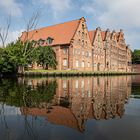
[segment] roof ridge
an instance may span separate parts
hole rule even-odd
[[[93,29],[94,30],[90,30],[87,32],[97,31]]]
[[[81,19],[77,19],[69,21],[68,21],[60,23],[59,23],[52,25],[43,27],[36,29],[34,29],[30,31],[29,32],[41,30],[45,28],[51,27],[64,24],[67,23],[75,21],[79,21]]]

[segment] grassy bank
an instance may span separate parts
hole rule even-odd
[[[140,74],[140,73],[130,72],[90,72],[71,70],[61,70],[63,71],[55,70],[28,70],[30,71],[26,71],[22,74],[19,74],[19,76],[28,76],[26,77],[30,76],[28,77],[33,76],[102,76],[109,75],[107,76],[120,75],[135,75]]]

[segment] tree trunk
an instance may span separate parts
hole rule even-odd
[[[24,66],[18,66],[18,73],[20,74],[24,73]]]
[[[46,63],[46,70],[48,70],[48,65]]]

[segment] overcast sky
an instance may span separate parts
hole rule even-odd
[[[12,41],[16,39],[25,28],[26,22],[28,20],[35,10],[39,9],[40,10],[42,14],[39,21],[38,26],[38,27],[42,27],[51,25],[80,18],[84,16],[86,18],[88,27],[89,30],[94,29],[99,26],[100,27],[104,30],[107,28],[110,28],[110,30],[114,30],[119,31],[119,29],[123,29],[126,37],[126,42],[130,45],[132,49],[140,49],[139,40],[140,42],[140,0],[0,0],[0,28],[2,25],[2,27],[6,24],[6,20],[9,15],[11,15],[11,24],[10,33],[8,37],[8,41]]]

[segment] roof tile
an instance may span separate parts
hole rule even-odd
[[[26,35],[27,37],[26,32],[23,32],[22,36],[19,38],[23,41],[27,40],[28,39],[32,41],[32,40],[37,41],[40,39],[45,40],[49,37],[53,38],[54,39],[51,45],[65,44],[69,44],[74,35],[75,32],[78,27],[80,20],[72,20],[74,21],[67,22],[46,27],[35,30],[30,31],[28,35],[28,37],[27,39]]]

